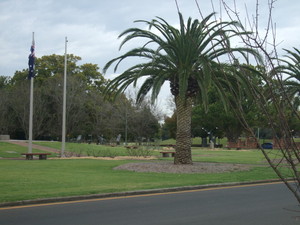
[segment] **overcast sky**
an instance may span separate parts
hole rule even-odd
[[[81,63],[97,63],[101,71],[106,62],[112,58],[121,54],[118,50],[120,41],[117,37],[121,32],[128,28],[138,26],[132,22],[139,19],[151,20],[156,16],[162,17],[174,25],[178,24],[178,18],[175,0],[54,0],[0,0],[0,23],[1,27],[0,34],[0,75],[13,76],[16,70],[27,69],[29,49],[31,44],[32,32],[35,32],[36,52],[37,57],[54,54],[64,54],[65,37],[68,36],[68,53],[82,57]],[[280,49],[285,48],[291,49],[293,47],[300,48],[299,44],[300,28],[299,24],[300,18],[300,0],[277,0],[274,6],[273,15],[277,30],[277,39]],[[201,18],[195,0],[177,0],[179,7],[185,18]],[[245,3],[248,7],[250,14],[255,14],[256,0],[237,0],[239,12],[243,15],[245,11]],[[203,14],[207,15],[213,11],[211,0],[197,0]],[[260,0],[260,16],[262,23],[264,16],[268,15],[267,4],[269,0]],[[220,0],[213,0],[214,8],[218,15],[224,17],[225,11],[220,9],[219,4]],[[116,72],[121,73],[126,66],[125,64]],[[113,71],[108,71],[106,77],[110,77]],[[228,4],[232,4],[233,0],[227,0]],[[128,48],[134,47],[133,42]],[[262,25],[261,29],[266,28]]]

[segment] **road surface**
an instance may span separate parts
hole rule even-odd
[[[244,186],[225,188],[218,188],[202,190],[160,194],[88,200],[75,202],[50,204],[0,209],[0,224],[3,225],[195,225],[251,225],[293,225],[300,224],[300,208],[297,201],[283,184],[267,184],[265,185]]]

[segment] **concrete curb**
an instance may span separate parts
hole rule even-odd
[[[171,192],[176,192],[194,190],[198,190],[212,188],[232,187],[236,186],[240,186],[254,184],[265,184],[279,182],[283,182],[279,179],[272,179],[270,180],[264,180],[244,182],[223,183],[219,184],[210,184],[204,185],[188,186],[168,188],[157,189],[143,190],[123,192],[88,195],[75,196],[63,197],[47,198],[31,200],[27,200],[11,202],[0,203],[0,208],[7,207],[19,206],[32,205],[63,202],[68,202],[84,200],[95,199],[107,198],[116,197],[120,197],[133,196],[151,194],[155,194]]]

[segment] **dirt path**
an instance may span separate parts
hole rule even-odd
[[[34,144],[32,144],[32,148],[45,151],[56,153],[60,153],[60,150],[53,148],[48,147]],[[25,141],[19,140],[10,140],[6,142],[10,143],[26,147],[28,147],[28,142],[24,140]]]

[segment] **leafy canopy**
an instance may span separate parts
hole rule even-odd
[[[116,96],[126,90],[130,84],[136,87],[138,80],[143,77],[145,78],[140,88],[137,96],[137,100],[141,100],[150,90],[152,91],[151,98],[153,102],[159,94],[161,88],[166,81],[170,83],[171,92],[175,96],[179,95],[184,98],[187,96],[192,97],[200,96],[205,104],[207,101],[207,95],[208,87],[212,84],[216,85],[217,91],[221,94],[224,84],[230,82],[223,74],[229,71],[228,76],[233,75],[233,71],[230,63],[219,63],[222,57],[229,62],[233,61],[233,53],[238,52],[246,62],[249,55],[259,56],[254,50],[247,48],[232,48],[230,42],[231,39],[248,33],[238,31],[237,27],[243,30],[242,26],[237,22],[233,21],[229,22],[220,22],[212,20],[214,13],[209,15],[201,21],[189,18],[185,24],[183,17],[179,12],[180,27],[176,28],[162,18],[158,17],[151,21],[140,20],[135,22],[147,24],[149,29],[131,28],[126,30],[120,34],[119,38],[124,38],[120,45],[120,49],[128,42],[142,37],[145,41],[141,46],[133,49],[118,57],[111,60],[105,65],[104,72],[115,63],[114,70],[116,72],[121,62],[127,58],[136,57],[145,59],[147,61],[130,67],[109,83],[106,89],[107,93],[112,93]]]

